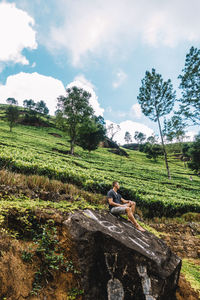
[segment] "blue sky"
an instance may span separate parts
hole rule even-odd
[[[24,99],[44,100],[52,113],[55,109],[58,95],[65,93],[65,87],[76,84],[92,93],[91,103],[97,114],[102,114],[107,123],[113,122],[121,125],[121,130],[116,137],[118,142],[123,143],[124,134],[127,129],[133,136],[135,131],[142,131],[148,135],[153,132],[158,133],[157,125],[142,115],[137,100],[140,85],[146,70],[150,70],[154,67],[166,79],[171,79],[179,97],[181,95],[178,90],[179,82],[177,78],[184,66],[185,57],[191,46],[199,47],[200,41],[200,21],[199,17],[200,5],[200,0],[191,0],[189,4],[186,0],[163,1],[157,0],[109,0],[50,0],[46,1],[38,0],[19,0],[15,1],[0,1],[0,34],[1,38],[0,57],[0,102],[4,104],[7,97],[15,97],[21,105]],[[193,136],[197,132],[197,128],[191,127],[188,135]]]

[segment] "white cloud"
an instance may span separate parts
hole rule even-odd
[[[131,113],[132,117],[135,117],[139,119],[142,117],[142,113],[140,105],[137,103],[132,105],[130,115]]]
[[[120,70],[116,73],[116,79],[114,80],[112,84],[113,88],[118,88],[121,84],[122,86],[122,83],[126,80],[127,76],[127,75],[124,71]]]
[[[26,57],[22,53],[23,49],[27,48],[32,49],[36,49],[37,47],[36,37],[36,33],[33,29],[34,19],[31,17],[24,11],[20,9],[16,8],[14,3],[1,2],[0,5],[0,36],[1,40],[0,53],[0,61],[6,63],[4,62],[9,62],[20,63],[24,65],[30,64]]]
[[[124,138],[125,134],[126,130],[127,131],[131,134],[133,142],[137,142],[134,139],[135,130],[136,131],[143,132],[147,137],[152,135],[154,132],[152,129],[141,123],[130,121],[132,120],[127,120],[120,123],[119,123],[121,130],[114,136],[114,140],[115,140],[121,145],[123,145],[125,142]],[[115,125],[115,123],[109,120],[106,120],[106,126],[107,128],[109,124],[114,123]]]
[[[65,89],[63,83],[59,80],[49,76],[45,76],[37,73],[24,73],[22,72],[15,75],[12,75],[7,78],[5,85],[0,85],[0,89],[1,101],[2,103],[6,103],[6,99],[9,97],[14,97],[19,103],[19,105],[23,105],[23,101],[26,99],[32,99],[36,102],[42,100],[44,100],[50,110],[50,114],[54,115],[53,114],[56,108],[57,102],[57,97],[61,95],[65,95]]]
[[[59,25],[52,26],[50,32],[50,37],[44,37],[43,42],[52,50],[60,49],[65,50],[71,55],[73,65],[80,65],[87,56],[105,54],[112,57],[117,53],[122,57],[127,51],[131,51],[140,39],[145,43],[151,46],[157,46],[164,45],[172,47],[183,41],[195,42],[200,40],[200,17],[199,19],[200,4],[200,0],[191,0],[189,5],[187,0],[170,0],[166,1],[150,0],[152,1],[144,0],[139,1],[135,0],[109,0],[80,0],[74,1],[58,0],[57,5],[61,12]]]
[[[186,135],[183,140],[183,141],[187,142],[188,141],[194,141],[194,138],[197,133],[198,132],[192,131],[188,131],[187,130]]]
[[[2,103],[6,103],[6,99],[9,97],[14,97],[19,103],[19,105],[23,105],[23,101],[26,99],[32,99],[36,102],[42,100],[44,100],[52,115],[53,115],[56,109],[57,103],[57,97],[61,95],[66,95],[66,91],[63,83],[59,80],[49,76],[45,76],[37,73],[38,72],[30,73],[26,73],[22,72],[15,75],[12,75],[7,78],[5,85],[0,85],[0,91],[1,99],[0,99]],[[103,115],[104,109],[100,107],[96,93],[95,93],[93,84],[89,81],[82,75],[78,75],[80,76],[75,77],[74,81],[68,84],[67,87],[77,86],[86,90],[92,95],[90,99],[90,103],[94,110],[97,115]]]
[[[66,88],[76,86],[80,88],[82,88],[91,94],[91,97],[89,101],[91,106],[92,106],[96,115],[99,116],[99,115],[103,116],[104,109],[100,107],[100,105],[98,101],[98,98],[95,92],[95,88],[93,84],[88,80],[83,76],[85,75],[79,75],[75,77],[74,81],[68,84]]]

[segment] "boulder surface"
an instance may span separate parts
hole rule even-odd
[[[97,299],[100,300],[131,300],[171,300],[175,299],[175,293],[179,277],[181,266],[181,259],[173,253],[167,245],[160,239],[148,231],[142,232],[136,229],[130,222],[123,218],[118,218],[106,211],[101,212],[87,209],[83,211],[78,211],[70,215],[64,223],[71,235],[77,250],[80,268],[82,275],[82,284],[85,294],[84,299],[91,300]]]

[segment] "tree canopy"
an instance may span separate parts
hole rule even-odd
[[[75,142],[85,150],[88,150],[89,152],[98,148],[99,143],[105,139],[106,130],[105,126],[105,122],[101,116],[98,117],[94,116],[91,118],[89,118],[84,121],[81,125],[79,129],[77,137],[77,142]]]
[[[75,144],[77,141],[78,134],[80,126],[84,121],[89,119],[93,116],[94,112],[93,108],[90,106],[89,101],[91,94],[81,88],[79,88],[75,86],[72,87],[67,89],[66,92],[66,97],[62,96],[58,97],[58,104],[57,106],[58,110],[59,118],[62,118],[63,125],[70,137],[71,153],[73,156],[74,152],[74,148]]]
[[[173,87],[170,79],[164,81],[161,75],[157,73],[155,69],[152,69],[152,72],[146,71],[145,76],[142,80],[142,84],[139,90],[138,101],[145,116],[147,116],[153,121],[158,123],[163,149],[168,177],[170,179],[170,173],[167,158],[167,154],[165,149],[160,120],[161,117],[166,115],[170,113],[173,108],[176,95],[175,91],[173,91]]]
[[[188,152],[189,155],[191,159],[192,160],[188,162],[188,166],[198,174],[200,173],[200,133],[195,137],[195,141],[193,142],[191,147],[189,147]]]
[[[31,99],[27,100],[27,99],[23,101],[23,106],[28,109],[31,110],[33,110],[35,108],[36,104],[34,101],[34,100]]]
[[[18,101],[14,98],[10,97],[11,98],[7,98],[6,102],[11,105],[18,105]]]
[[[146,135],[144,133],[136,131],[134,135],[134,139],[140,144],[141,144],[145,141],[146,137]]]
[[[42,100],[40,100],[40,101],[36,103],[35,108],[35,110],[39,113],[46,115],[48,115],[49,111],[48,107],[47,107],[45,102]]]
[[[132,137],[130,133],[131,132],[126,131],[125,133],[124,140],[125,140],[127,144],[132,142]]]
[[[11,133],[12,131],[12,129],[18,120],[19,118],[19,110],[17,106],[9,105],[6,110],[6,118],[9,124],[10,130]]]
[[[165,118],[164,122],[163,135],[166,137],[167,141],[171,142],[176,139],[177,141],[181,141],[185,135],[185,128],[186,124],[183,121],[180,115],[174,115],[170,120],[166,120]]]
[[[180,107],[180,113],[184,116],[187,121],[191,121],[193,125],[200,125],[200,49],[195,48],[191,46],[190,52],[186,54],[185,65],[181,75],[180,74],[178,78],[181,80],[180,87],[181,91],[182,89],[182,96],[180,100],[179,100],[181,104]]]

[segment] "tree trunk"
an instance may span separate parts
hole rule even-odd
[[[69,133],[71,139],[70,143],[71,149],[70,148],[71,155],[74,155],[74,149],[76,137],[76,125],[73,124]]]
[[[74,155],[74,140],[71,140],[71,150],[70,148],[71,155]]]
[[[167,171],[168,175],[168,179],[171,179],[170,172],[168,164],[167,155],[164,143],[162,132],[160,122],[159,117],[157,117],[159,128],[161,139],[163,149],[165,161]]]

